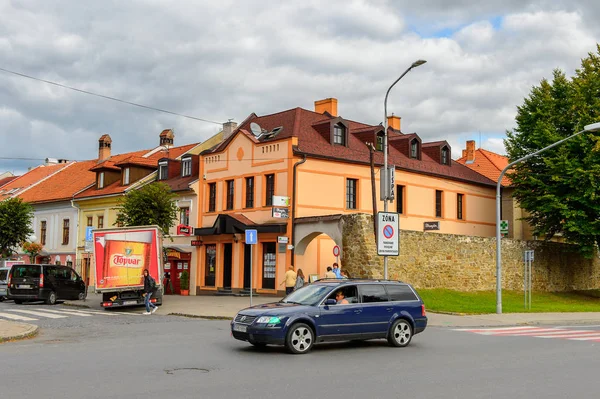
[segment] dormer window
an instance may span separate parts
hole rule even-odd
[[[384,145],[384,135],[382,134],[377,134],[376,139],[376,144],[375,149],[378,151],[383,151]]]
[[[418,156],[419,144],[417,139],[413,139],[411,142],[410,147],[410,158],[417,159],[418,159]]]
[[[343,145],[346,146],[346,127],[339,123],[334,126],[333,144]]]
[[[104,172],[100,172],[98,175],[98,188],[104,188]]]
[[[192,174],[192,159],[190,158],[186,158],[182,160],[182,177],[189,176]]]
[[[130,183],[130,168],[128,167],[124,169],[123,174],[123,185],[129,185]]]
[[[441,163],[444,165],[449,165],[449,150],[447,146],[444,146],[441,151]]]
[[[168,162],[166,161],[160,161],[159,164],[158,179],[161,180],[166,180],[168,177]]]

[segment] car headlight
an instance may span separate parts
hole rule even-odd
[[[256,323],[259,324],[277,325],[278,324],[281,322],[280,318],[275,316],[262,316],[257,319]]]

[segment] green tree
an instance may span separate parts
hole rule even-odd
[[[120,224],[126,226],[133,226],[156,225],[161,229],[163,236],[168,236],[170,228],[174,226],[178,209],[174,201],[175,196],[168,185],[164,183],[155,182],[145,186],[137,190],[130,191],[120,200],[117,219],[115,224]]]
[[[583,255],[590,257],[596,253],[600,239],[600,140],[594,133],[584,133],[558,146],[515,166],[513,171],[509,174],[515,187],[515,197],[529,214],[525,219],[530,223],[535,233],[549,239],[560,233],[569,242],[576,244]],[[560,70],[554,70],[552,81],[542,80],[539,86],[533,87],[529,95],[519,107],[516,119],[517,127],[512,131],[508,131],[505,145],[510,159],[515,160],[582,130],[585,125],[600,121],[600,45],[597,45],[597,53],[589,53],[571,80]]]
[[[30,226],[33,218],[33,209],[31,205],[23,202],[20,198],[10,198],[0,203],[0,257],[10,257],[16,248],[26,241],[33,232]]]

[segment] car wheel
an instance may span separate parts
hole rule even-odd
[[[3,296],[0,296],[0,302],[3,302],[5,299]]]
[[[287,349],[292,353],[296,354],[300,354],[307,353],[312,347],[314,343],[314,333],[310,326],[306,324],[302,323],[296,323],[290,327],[286,336],[285,344]]]
[[[18,299],[14,299],[14,303],[17,304],[22,304],[23,302],[23,301]]]
[[[56,293],[53,291],[51,291],[48,296],[46,303],[50,305],[55,305],[57,300]]]
[[[79,293],[78,296],[78,300],[84,300],[86,299],[86,295],[85,292],[81,292],[83,293]]]
[[[399,347],[403,347],[407,346],[410,342],[412,338],[412,327],[408,321],[404,319],[397,319],[392,325],[388,334],[388,341],[391,346]]]

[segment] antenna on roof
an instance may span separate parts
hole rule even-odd
[[[263,132],[261,127],[256,123],[252,122],[250,125],[250,128],[252,132],[257,138],[261,136]]]

